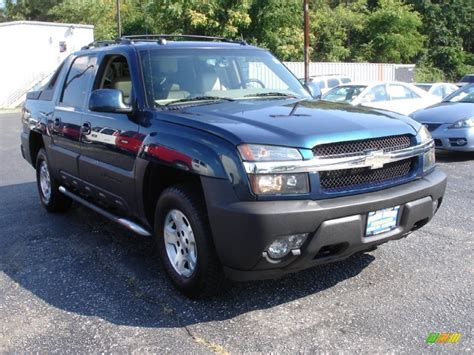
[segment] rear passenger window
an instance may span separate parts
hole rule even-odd
[[[331,88],[339,85],[339,83],[340,85],[339,80],[335,79],[328,79],[328,87]]]
[[[321,80],[317,81],[316,83],[319,85],[320,89],[324,89],[326,87],[325,85],[325,81]]]
[[[64,65],[64,61],[57,69],[48,82],[42,89],[42,91],[39,99],[42,100],[46,100],[51,101],[53,97],[54,93],[55,86],[58,78],[63,68]]]
[[[96,61],[96,57],[82,56],[75,59],[70,69],[64,84],[62,95],[60,102],[66,105],[74,107],[83,107],[85,102],[87,94],[88,96],[90,80],[91,79]]]
[[[342,83],[347,83],[351,82],[351,79],[346,77],[342,77],[341,79]]]

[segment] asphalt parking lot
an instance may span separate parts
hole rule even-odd
[[[415,353],[436,351],[473,352],[473,299],[474,155],[445,155],[438,157],[439,164],[449,176],[447,192],[440,211],[431,223],[405,239],[385,244],[374,251],[354,256],[342,262],[318,267],[280,280],[234,284],[218,298],[208,301],[192,301],[183,297],[172,288],[156,260],[151,241],[128,232],[83,207],[76,206],[67,214],[48,214],[40,204],[34,180],[34,171],[21,157],[19,147],[19,114],[0,114],[0,351],[79,352],[194,352],[199,353],[286,352],[314,352]],[[458,344],[426,344],[425,339],[430,332],[457,332],[463,335]]]

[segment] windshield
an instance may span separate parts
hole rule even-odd
[[[156,106],[171,105],[188,101],[212,101],[227,100],[283,98],[288,97],[310,97],[300,82],[293,76],[289,70],[270,54],[262,50],[209,48],[203,49],[164,49],[144,50],[140,52],[146,90],[149,102],[153,102]]]
[[[474,75],[466,75],[462,77],[460,81],[461,82],[474,83]]]
[[[443,101],[444,102],[463,102],[474,103],[474,85],[471,84],[462,88],[461,89],[446,97]]]
[[[361,92],[368,86],[360,85],[355,85],[351,86],[341,86],[334,88],[328,92],[324,95],[323,95],[322,99],[327,101],[338,102],[350,103],[361,94]]]

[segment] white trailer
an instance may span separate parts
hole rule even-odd
[[[50,76],[66,56],[86,45],[94,40],[93,31],[94,27],[90,25],[54,23],[31,21],[16,21],[14,22],[0,23],[0,42],[2,46],[0,57],[0,107],[14,107],[22,102],[26,92],[37,87]]]

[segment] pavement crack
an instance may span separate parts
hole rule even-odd
[[[217,354],[223,355],[227,355],[231,353],[228,351],[222,346],[213,342],[207,340],[198,336],[194,335],[191,331],[188,326],[183,326],[183,327],[187,333],[192,339],[195,342],[206,347],[211,351]]]

